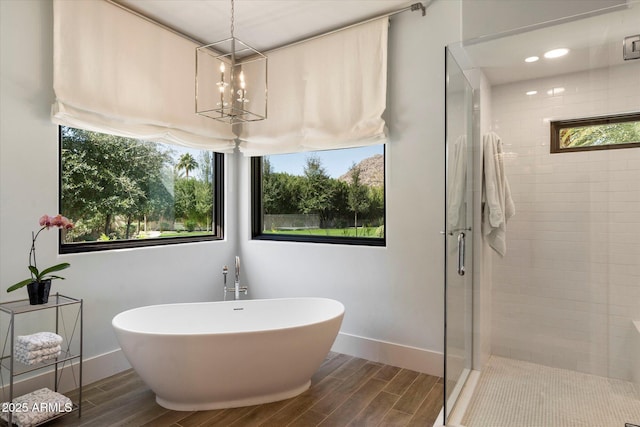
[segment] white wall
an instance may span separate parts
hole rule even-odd
[[[127,308],[160,302],[221,300],[221,266],[232,263],[236,252],[243,256],[243,274],[252,297],[325,296],[343,301],[347,310],[337,348],[359,356],[440,374],[443,345],[443,242],[440,233],[444,223],[444,46],[460,40],[462,10],[458,1],[433,2],[424,18],[417,13],[405,13],[394,16],[390,30],[389,106],[387,115],[392,140],[387,149],[387,223],[388,243],[386,248],[250,241],[249,160],[238,156],[228,156],[226,217],[228,241],[73,255],[57,255],[56,232],[43,233],[38,242],[38,260],[44,265],[68,260],[73,266],[65,272],[66,281],[54,281],[54,290],[86,299],[86,357],[98,356],[118,349],[110,324],[112,316]],[[25,277],[30,235],[42,213],[54,214],[58,209],[57,128],[49,121],[49,109],[52,102],[52,6],[50,1],[1,0],[0,5],[0,95],[0,278],[4,288]],[[622,355],[626,318],[639,316],[624,301],[638,302],[636,288],[625,285],[624,277],[639,277],[632,265],[618,264],[606,272],[615,284],[603,295],[596,285],[590,285],[596,297],[618,301],[605,319],[611,325],[601,337],[612,340],[616,358]],[[502,19],[493,9],[474,1],[465,1],[465,17],[466,37],[494,32]],[[639,182],[635,166],[620,175],[612,169],[622,161],[631,166],[632,160],[622,153],[610,152],[604,165],[610,165],[608,173],[617,178],[631,174]],[[573,310],[567,324],[599,328],[601,319]],[[627,242],[612,243],[607,256],[629,260]],[[514,266],[496,266],[496,277],[521,268],[525,258],[517,258]],[[14,294],[0,293],[0,302],[27,296],[24,290]],[[622,233],[620,223],[610,225],[620,238],[638,238],[637,234]],[[581,334],[580,330],[561,328],[564,340]],[[560,165],[534,164],[520,166],[545,171]],[[525,15],[529,23],[540,22],[539,16],[518,10],[518,15]],[[587,302],[568,298],[574,308],[599,302]],[[514,310],[526,313],[528,305],[516,302]],[[636,207],[638,201],[614,200],[614,207],[626,202]],[[511,247],[524,244],[516,232],[510,235],[518,240]],[[565,364],[584,365],[585,361],[571,360]],[[541,310],[565,313],[539,304]],[[610,218],[629,219],[609,211]],[[600,162],[587,156],[590,165]],[[468,27],[475,22],[483,28]]]
[[[424,18],[413,12],[394,16],[390,30],[390,68],[388,121],[392,140],[387,149],[387,248],[250,241],[249,160],[238,156],[228,156],[226,219],[228,241],[63,256],[57,255],[56,232],[43,233],[38,242],[38,260],[44,265],[68,260],[73,266],[65,272],[66,281],[55,281],[53,289],[86,300],[85,352],[88,358],[118,350],[110,323],[112,316],[127,308],[160,302],[221,300],[221,266],[232,263],[236,252],[243,256],[243,274],[252,297],[325,296],[343,301],[347,310],[337,348],[359,356],[440,374],[443,345],[443,242],[440,233],[444,223],[444,46],[460,40],[462,10],[458,1],[433,2]],[[50,1],[1,0],[0,5],[0,277],[3,289],[25,277],[30,235],[42,213],[55,214],[58,208],[57,128],[48,119],[52,100],[52,6]],[[612,361],[623,358],[625,321],[640,314],[625,302],[639,303],[635,287],[626,285],[625,279],[638,277],[637,264],[617,264],[605,272],[612,284],[603,294],[597,283],[588,285],[595,301],[572,300],[570,287],[563,291],[574,311],[547,307],[539,294],[522,302],[525,295],[506,291],[505,298],[521,298],[509,307],[494,308],[494,318],[506,320],[515,312],[528,314],[530,299],[542,303],[532,306],[572,327],[559,328],[560,337],[582,347],[613,341]],[[503,18],[485,3],[464,1],[465,28],[465,38],[495,32]],[[639,180],[634,160],[622,151],[606,153],[607,161],[594,160],[595,153],[585,156],[590,167],[607,167],[606,171],[595,169],[596,177],[604,173],[631,187],[635,181],[621,181],[626,176]],[[634,221],[614,210],[606,214],[615,221],[607,224],[619,239],[639,238]],[[538,241],[526,235],[528,223],[517,224],[518,218],[526,218],[521,208],[511,228],[512,247],[537,248]],[[601,297],[616,302],[606,316],[607,331],[600,330],[602,318],[579,310],[587,304],[601,307]],[[616,260],[637,256],[626,241],[610,241],[606,255]],[[530,163],[507,165],[508,169],[537,170],[531,179],[546,179],[547,170],[567,165]],[[526,258],[518,257],[496,267],[496,278],[525,267]],[[601,332],[597,342],[580,342],[583,324]],[[518,197],[526,197],[531,186],[522,175],[513,180]],[[584,364],[599,366],[599,361],[571,360],[559,363],[583,370]],[[612,200],[608,206],[637,206],[638,200]],[[24,290],[14,294],[0,293],[0,302],[27,296]],[[544,19],[517,9],[518,14],[533,23]],[[527,279],[518,291],[538,292]],[[493,343],[498,349],[513,336],[503,336]],[[570,274],[566,284],[582,287]],[[542,241],[555,234],[541,229]],[[622,162],[630,169],[622,172],[614,170]],[[544,106],[558,111],[553,99]],[[580,169],[581,162],[571,162],[570,169]],[[618,76],[607,77],[612,86]],[[613,376],[625,376],[625,372],[613,372]],[[618,89],[618,94],[628,94],[627,89]],[[586,274],[601,277],[601,271]],[[33,322],[27,327],[40,328]]]
[[[632,348],[634,329],[631,321],[640,319],[640,160],[640,148],[554,154],[549,153],[549,120],[587,117],[640,110],[640,62],[632,61],[622,66],[492,87],[492,128],[501,135],[505,144],[505,165],[516,207],[516,214],[508,223],[508,253],[504,258],[494,257],[493,292],[493,353],[553,366],[630,380],[632,361],[638,358]],[[545,94],[549,88],[564,87],[564,93],[554,96]],[[524,95],[527,90],[538,90],[535,96]]]
[[[226,217],[228,241],[58,256],[56,232],[44,232],[38,240],[38,261],[43,265],[66,261],[73,265],[65,273],[66,281],[55,281],[52,290],[85,299],[85,354],[89,359],[119,349],[109,322],[116,313],[132,307],[163,302],[221,300],[221,266],[232,263],[235,253],[243,255],[243,277],[250,288],[250,297],[325,296],[343,301],[347,309],[338,348],[365,357],[441,375],[443,340],[443,241],[439,232],[443,228],[444,120],[444,45],[459,40],[459,1],[435,2],[424,18],[417,13],[403,13],[393,18],[390,33],[390,69],[388,121],[392,140],[387,149],[387,221],[388,243],[386,248],[251,241],[249,234],[249,159],[228,156]],[[57,128],[49,120],[49,109],[54,97],[52,90],[52,6],[50,1],[1,0],[0,5],[1,26],[0,181],[0,277],[4,288],[25,277],[31,230],[36,229],[38,219],[43,213],[55,214],[58,208],[58,163]],[[26,297],[26,290],[11,294],[0,292],[0,302]],[[125,366],[119,362],[101,373],[106,375]],[[101,375],[84,372],[87,382]],[[27,327],[37,330],[42,327],[32,321]]]
[[[459,2],[435,2],[423,17],[416,13],[404,13],[393,17],[390,28],[388,125],[392,136],[386,152],[387,244],[386,248],[282,242],[251,241],[249,231],[249,159],[240,159],[240,240],[246,278],[253,298],[288,296],[318,296],[334,298],[345,303],[346,312],[336,349],[372,359],[440,374],[442,369],[443,330],[443,238],[440,233],[444,219],[444,45],[459,39]]]
[[[1,0],[0,5],[0,54],[0,270],[0,302],[27,297],[25,288],[8,295],[4,290],[10,285],[29,276],[27,268],[31,231],[38,229],[38,219],[43,213],[56,214],[58,209],[58,128],[50,122],[50,107],[54,98],[52,87],[52,1]],[[62,272],[66,280],[53,282],[52,291],[84,299],[85,309],[85,356],[89,358],[115,351],[118,347],[110,321],[114,315],[126,309],[149,304],[182,301],[220,300],[222,296],[221,271],[223,264],[231,264],[237,248],[237,239],[221,242],[212,242],[68,255],[57,255],[57,231],[42,232],[37,243],[38,264],[43,266],[61,262],[71,262],[71,268]],[[235,191],[227,192],[227,228],[232,231],[236,228]],[[123,368],[122,358],[117,358],[116,364],[100,372],[85,371],[87,381]],[[48,328],[25,317],[25,329],[33,332]],[[229,163],[227,178],[234,180],[234,160]],[[5,326],[6,317],[0,321]]]

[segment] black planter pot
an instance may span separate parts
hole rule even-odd
[[[47,304],[51,285],[51,279],[48,279],[40,282],[32,282],[27,285],[27,289],[29,297],[30,305]]]

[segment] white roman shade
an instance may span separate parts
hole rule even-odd
[[[382,115],[386,107],[388,17],[380,19],[267,53],[269,63],[268,68],[268,120],[243,125],[240,134],[240,149],[244,155],[251,156],[363,146],[386,142],[386,129]]]
[[[52,109],[52,121],[57,124],[123,136],[231,153],[235,146],[235,137],[230,126],[195,114],[195,43],[167,30],[106,1],[54,0],[54,88],[56,99]]]

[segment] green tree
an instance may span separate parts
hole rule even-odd
[[[281,201],[283,190],[282,185],[276,182],[279,174],[274,174],[272,166],[268,156],[262,158],[262,197],[263,209],[265,214],[271,214],[284,213],[281,205]]]
[[[201,179],[198,183],[195,189],[196,197],[196,214],[199,223],[204,224],[207,231],[211,230],[213,219],[213,195],[214,158],[215,154],[213,152],[204,150],[200,152],[198,163]]]
[[[212,184],[213,179],[214,163],[214,152],[204,150],[200,152],[198,162],[197,160],[198,167],[200,174],[201,179],[205,182]]]
[[[176,219],[189,220],[196,211],[196,181],[194,180],[184,178],[176,177],[174,188],[174,206]]]
[[[193,179],[177,178],[175,182],[175,215],[177,219],[181,219],[185,223],[189,222],[203,225],[207,230],[211,227],[213,206],[213,195],[211,183]]]
[[[294,214],[299,213],[299,204],[304,178],[286,173],[280,173],[273,172],[271,165],[267,157],[263,157],[262,187],[262,191],[263,209],[265,214]]]
[[[151,220],[160,223],[168,221],[172,222],[175,217],[174,206],[174,179],[173,168],[166,163],[161,172],[160,180],[154,181],[150,184],[149,191],[149,211],[146,216],[142,218],[145,222]]]
[[[348,183],[338,179],[331,179],[332,191],[332,197],[331,208],[327,216],[327,219],[330,223],[330,228],[344,228],[348,227],[350,212],[348,205]]]
[[[383,224],[384,210],[384,187],[374,186],[369,188],[369,192],[368,196],[370,201],[370,205],[368,211],[368,218],[373,222],[377,224]]]
[[[212,222],[213,206],[213,194],[211,182],[197,181],[194,189],[196,202],[194,211],[190,217],[194,219],[199,223],[205,225],[206,230],[210,230]]]
[[[627,143],[640,142],[640,121],[634,122],[627,122],[597,125],[582,126],[563,129],[560,132],[560,148],[584,147]]]
[[[189,176],[189,172],[197,168],[198,164],[194,158],[190,153],[185,153],[180,156],[179,160],[176,166],[178,170],[185,170],[185,176],[188,180]]]
[[[358,217],[358,213],[367,210],[371,204],[369,198],[369,190],[367,186],[362,184],[360,177],[361,170],[354,163],[350,169],[351,181],[348,188],[348,196],[347,200],[350,211],[354,213],[354,220],[355,234],[357,237]]]
[[[331,179],[326,172],[325,168],[322,166],[320,158],[316,156],[309,156],[306,160],[306,165],[304,169],[304,178],[299,205],[300,211],[305,214],[318,214],[320,218],[320,225],[323,229],[331,207],[333,191],[331,184]]]
[[[62,209],[67,216],[81,223],[80,229],[94,239],[103,232],[106,236],[117,237],[119,230],[113,226],[118,222],[124,225],[124,237],[129,238],[132,221],[151,212],[153,205],[151,200],[154,184],[162,179],[163,169],[170,160],[169,154],[159,149],[156,144],[110,135],[63,127],[62,196]]]

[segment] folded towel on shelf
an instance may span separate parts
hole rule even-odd
[[[41,350],[34,350],[30,351],[25,348],[21,346],[17,346],[14,350],[14,355],[16,360],[24,364],[30,365],[54,359],[61,354],[61,346],[57,345],[59,346],[45,348]]]
[[[59,356],[60,352],[46,356],[37,357],[28,359],[21,358],[17,356],[16,357],[16,361],[20,362],[26,365],[32,365],[44,362],[50,361],[55,359]]]
[[[58,346],[44,348],[40,350],[28,350],[25,348],[17,345],[14,349],[14,355],[20,355],[26,358],[29,358],[45,356],[55,353],[59,353],[61,350],[61,345],[56,345]]]
[[[12,423],[20,427],[29,427],[34,426],[60,414],[73,411],[73,405],[70,399],[62,394],[55,392],[47,388],[43,388],[13,399],[12,404],[13,410]],[[8,422],[9,416],[9,412],[3,410],[0,414],[0,418]]]
[[[58,346],[62,344],[63,339],[60,335],[50,332],[40,332],[29,335],[18,336],[16,339],[16,346],[20,346],[25,348],[30,351],[37,350],[41,350],[45,348]]]

